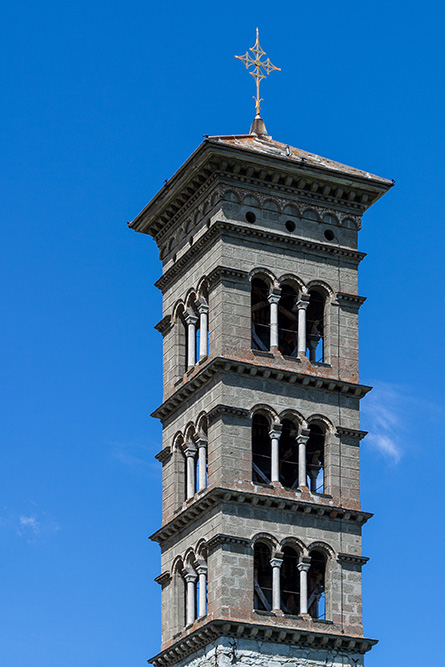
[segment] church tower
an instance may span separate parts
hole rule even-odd
[[[371,515],[361,509],[359,492],[360,448],[359,403],[370,388],[358,382],[358,310],[365,299],[358,294],[358,266],[365,255],[356,249],[362,214],[390,188],[393,182],[273,140],[259,115],[259,94],[257,114],[249,135],[208,136],[129,226],[155,238],[164,270],[156,285],[163,294],[163,317],[156,327],[163,336],[164,403],[152,414],[163,422],[163,444],[158,456],[163,476],[163,524],[152,537],[161,547],[162,627],[162,651],[149,661],[156,667],[259,666],[281,667],[362,666],[364,655],[376,642],[363,636],[361,570],[368,559],[361,552],[361,530]]]

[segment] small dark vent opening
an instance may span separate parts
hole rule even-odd
[[[288,232],[294,232],[296,227],[295,221],[289,220],[285,222],[285,226]]]
[[[245,216],[246,221],[253,224],[254,223],[256,222],[256,216],[252,211],[248,211]]]

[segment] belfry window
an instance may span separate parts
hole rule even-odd
[[[324,322],[325,300],[324,296],[315,289],[310,289],[309,294],[310,298],[306,316],[306,340],[308,352],[308,357],[311,362],[324,362]]]
[[[326,556],[320,551],[314,550],[310,552],[311,562],[308,574],[308,612],[313,619],[325,619],[325,584],[326,562]]]
[[[298,487],[299,480],[298,469],[298,448],[297,439],[298,430],[295,424],[291,421],[287,419],[282,419],[282,430],[279,442],[279,479],[283,486],[287,488],[294,489]]]
[[[261,542],[257,542],[254,547],[254,609],[269,611],[272,609],[272,568],[270,563],[271,557],[271,553],[269,547],[265,544]]]
[[[306,471],[308,479],[308,486],[311,492],[316,493],[324,493],[324,458],[325,436],[325,432],[321,427],[316,424],[311,424],[309,428],[310,432],[306,447]]]
[[[296,292],[291,285],[284,284],[281,289],[281,294],[278,306],[278,344],[279,350],[283,355],[297,357],[298,355],[298,314],[297,305],[298,297]]]
[[[270,349],[270,308],[268,300],[269,288],[267,284],[260,278],[255,278],[252,280],[251,295],[251,343],[252,349],[267,351]]]
[[[269,434],[270,428],[267,418],[261,414],[255,414],[252,421],[252,482],[269,484],[271,479],[271,442]]]
[[[298,570],[298,556],[295,550],[290,547],[284,547],[283,552],[283,562],[281,566],[280,577],[281,603],[281,609],[286,614],[298,615],[300,608],[300,574]]]

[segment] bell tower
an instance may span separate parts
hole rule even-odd
[[[360,448],[359,403],[370,388],[358,382],[358,310],[365,299],[358,294],[358,267],[364,256],[356,247],[363,213],[391,187],[393,182],[276,141],[269,136],[258,112],[249,134],[207,137],[129,226],[137,232],[151,235],[158,245],[163,271],[156,285],[163,294],[163,317],[156,327],[163,336],[164,402],[152,413],[163,422],[163,447],[157,456],[163,473],[163,524],[151,538],[161,545],[162,629],[162,651],[149,661],[156,667],[224,665],[263,665],[273,661],[273,667],[363,665],[364,654],[377,642],[363,636],[361,570],[368,559],[361,552],[361,530],[371,515],[361,509],[359,492]]]

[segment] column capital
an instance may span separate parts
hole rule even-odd
[[[200,315],[203,314],[208,314],[209,312],[209,307],[207,304],[203,303],[198,303],[198,311]]]
[[[270,564],[272,568],[276,567],[280,569],[283,562],[283,558],[280,558],[275,556],[270,560]]]
[[[269,432],[269,437],[272,439],[279,439],[281,435],[282,429],[282,425],[280,424],[275,424],[277,425],[273,425],[273,426]]]
[[[302,444],[306,445],[308,441],[309,437],[309,433],[307,434],[306,434],[302,432],[296,438],[297,442],[299,445]]]
[[[268,295],[267,299],[270,305],[271,304],[278,304],[281,297],[281,289],[275,289]]]
[[[300,299],[297,303],[297,307],[299,310],[304,309],[302,310],[307,310],[309,303],[309,299],[310,299],[309,295],[303,295],[305,294],[301,295]]]
[[[208,439],[207,437],[199,436],[196,440],[196,444],[199,450],[200,447],[207,448],[208,444]]]
[[[196,566],[196,572],[199,574],[197,575],[202,575],[207,574],[208,568],[206,562],[202,561],[203,562],[198,562]]]
[[[184,318],[187,325],[192,325],[190,324],[196,325],[198,318],[196,315],[187,313]]]
[[[306,562],[304,561],[299,563],[298,562],[297,568],[299,571],[308,572],[308,571],[310,568],[310,562]]]
[[[197,580],[198,576],[196,571],[192,568],[186,568],[183,572],[183,576],[187,584],[188,583],[195,583]]]
[[[193,457],[195,456],[197,452],[197,448],[195,444],[191,441],[186,444],[186,445],[183,450],[186,457]]]

